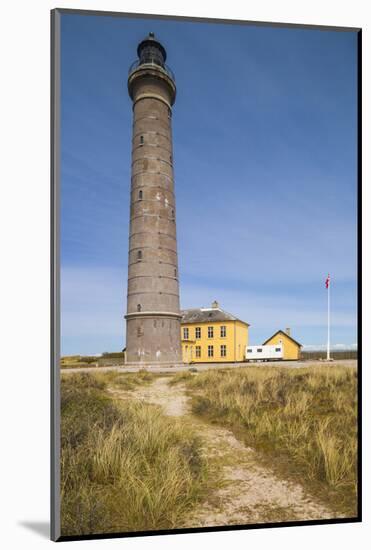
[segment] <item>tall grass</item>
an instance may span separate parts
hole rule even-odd
[[[127,390],[132,390],[140,385],[144,385],[148,384],[154,380],[156,375],[144,369],[142,369],[136,372],[126,372],[114,371],[98,372],[94,373],[95,379],[100,381],[115,388],[126,391]]]
[[[179,372],[174,375],[171,376],[168,382],[170,386],[176,385],[176,384],[189,381],[194,375],[192,373],[188,372]]]
[[[63,535],[154,530],[181,526],[186,512],[203,497],[207,487],[207,465],[202,455],[200,441],[190,428],[186,428],[175,419],[164,416],[159,407],[129,400],[118,403],[112,401],[105,392],[105,378],[84,373],[80,374],[66,375],[62,378],[61,407],[61,514]]]
[[[357,476],[357,409],[356,404],[357,374],[356,369],[337,366],[323,366],[294,369],[261,367],[205,372],[193,377],[181,378],[187,385],[193,397],[193,409],[196,414],[205,415],[214,421],[226,424],[239,431],[246,442],[270,456],[273,462],[278,462],[293,473],[305,479],[320,490],[327,490],[334,504],[350,513],[355,513]]]

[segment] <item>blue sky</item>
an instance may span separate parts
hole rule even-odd
[[[356,33],[204,23],[73,15],[62,15],[61,190],[61,266],[62,354],[91,354],[123,349],[125,342],[126,281],[127,273],[132,109],[126,86],[128,66],[135,60],[137,43],[152,30],[168,51],[168,63],[176,76],[177,98],[173,112],[174,158],[181,307],[206,307],[216,298],[223,308],[251,324],[250,344],[259,344],[279,328],[291,327],[293,337],[309,347],[326,343],[327,299],[324,281],[329,271],[332,277],[332,344],[350,346],[356,342],[356,135]]]

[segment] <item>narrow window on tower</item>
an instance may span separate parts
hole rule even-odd
[[[172,117],[172,113],[170,108],[168,108],[168,118],[171,118]]]
[[[140,143],[141,145],[144,144],[144,137],[142,134],[140,137]]]
[[[142,252],[140,249],[137,253],[137,259],[138,261],[142,260]]]
[[[137,307],[137,311],[140,312],[141,310],[141,304],[138,304]]]
[[[143,199],[143,192],[141,189],[138,194],[138,199],[141,200]]]
[[[173,209],[171,212],[171,218],[174,222],[175,218],[175,214]]]
[[[177,277],[177,269],[174,269],[174,277]]]
[[[169,157],[170,163],[174,162],[173,161],[173,158],[171,154]]]

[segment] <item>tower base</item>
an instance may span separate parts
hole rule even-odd
[[[126,315],[126,321],[127,335],[126,340],[127,344],[126,351],[127,364],[137,367],[144,366],[169,366],[182,364],[182,356],[180,336],[181,332],[180,320],[180,316],[178,312],[171,313],[167,312],[138,312],[132,313]]]

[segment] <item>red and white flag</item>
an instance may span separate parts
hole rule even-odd
[[[328,275],[325,282],[326,289],[328,289],[330,284],[330,276],[328,273]]]

